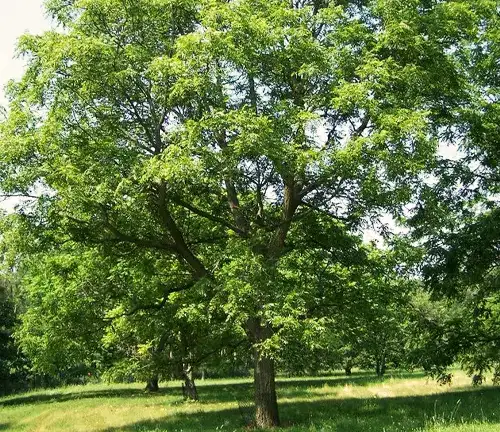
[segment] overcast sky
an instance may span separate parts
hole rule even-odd
[[[0,94],[0,105],[4,105],[5,101],[3,88],[9,79],[21,77],[23,70],[23,61],[19,59],[14,59],[15,53],[16,42],[19,36],[26,32],[34,34],[42,32],[50,27],[49,21],[45,19],[42,5],[44,0],[0,0],[0,83],[1,87]]]

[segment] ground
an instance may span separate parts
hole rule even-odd
[[[491,380],[481,387],[470,386],[470,378],[460,372],[455,372],[452,385],[440,386],[420,373],[393,373],[381,380],[365,372],[356,372],[350,378],[339,375],[317,378],[284,378],[279,380],[278,393],[283,430],[287,432],[310,431],[361,432],[487,432],[500,431],[500,388],[491,386]],[[206,380],[198,383],[201,401],[196,403],[184,403],[179,383],[170,383],[156,395],[146,394],[141,384],[123,385],[90,385],[32,392],[0,398],[0,431],[73,432],[132,432],[249,431],[252,414],[250,380]]]

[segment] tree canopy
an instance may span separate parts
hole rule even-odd
[[[29,198],[10,219],[11,261],[27,271],[25,282],[48,295],[57,296],[57,286],[78,293],[58,318],[63,324],[78,304],[94,315],[118,298],[122,313],[133,315],[141,311],[183,307],[187,323],[199,309],[216,311],[254,346],[256,419],[258,427],[279,424],[274,379],[274,342],[289,331],[320,331],[325,318],[310,311],[335,294],[340,282],[348,292],[357,282],[346,277],[353,267],[361,266],[370,254],[359,239],[361,231],[387,213],[399,219],[407,214],[407,205],[428,191],[427,175],[439,167],[438,145],[464,135],[484,134],[495,109],[484,103],[484,80],[494,80],[497,0],[377,0],[327,1],[319,0],[50,0],[46,8],[60,26],[39,36],[23,36],[18,47],[29,63],[23,79],[9,86],[10,112],[0,131],[0,186],[5,194]],[[148,325],[146,318],[136,323],[136,330]],[[487,153],[492,145],[485,140],[483,150]],[[98,322],[83,313],[80,319]],[[318,271],[318,264],[325,263],[326,271]]]

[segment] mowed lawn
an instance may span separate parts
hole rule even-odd
[[[407,431],[452,432],[487,432],[500,431],[500,388],[491,386],[491,381],[480,387],[471,387],[469,378],[461,372],[455,372],[452,386],[441,386],[419,374],[395,374],[379,379],[367,373],[359,372],[350,377],[336,376],[320,378],[280,379],[278,385],[280,412],[284,431],[386,432]],[[179,383],[170,383],[155,395],[144,393],[142,384],[122,385],[86,385],[40,391],[0,398],[0,431],[35,431],[40,432],[77,431],[94,432],[143,431],[168,432],[209,431],[247,431],[251,428],[252,406],[251,380],[207,380],[198,384],[201,401],[196,403],[183,402]]]

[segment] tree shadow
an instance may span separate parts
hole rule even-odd
[[[0,431],[9,430],[10,425],[7,423],[0,423]]]
[[[182,394],[181,389],[173,388],[162,388],[158,393],[149,393],[141,389],[115,389],[93,390],[86,391],[82,390],[67,393],[39,394],[28,394],[15,397],[11,397],[5,400],[0,400],[0,407],[12,406],[29,404],[52,403],[58,403],[81,399],[108,398],[148,398],[169,395]]]
[[[482,389],[466,389],[461,391],[422,396],[383,398],[363,398],[323,399],[318,401],[280,402],[280,413],[282,421],[282,429],[290,432],[316,428],[320,430],[334,430],[338,432],[362,432],[379,431],[394,432],[403,430],[408,432],[420,430],[426,426],[433,424],[464,424],[480,422],[500,425],[500,416],[497,412],[500,401],[500,390],[496,388],[486,388]],[[124,427],[104,429],[100,432],[176,431],[181,430],[185,432],[220,430],[244,430],[249,425],[239,409],[225,409],[216,411],[189,413],[179,413],[156,420],[141,421]]]
[[[135,388],[92,390],[79,389],[68,393],[38,393],[13,396],[0,401],[0,406],[12,406],[28,404],[53,403],[58,403],[80,399],[103,398],[145,398],[163,396],[177,396],[182,400],[182,387],[171,381],[168,387],[164,386],[156,393],[148,393],[141,389]],[[277,387],[289,396],[296,397],[307,394],[307,389],[312,387],[335,386],[342,386],[346,384],[363,386],[382,381],[382,379],[365,372],[358,372],[349,377],[333,375],[328,377],[312,378],[305,377],[288,379],[284,378],[278,380]],[[253,399],[253,386],[251,382],[237,383],[205,383],[199,380],[198,387],[202,404],[240,401],[244,402]],[[405,376],[418,377],[418,374],[408,374]]]
[[[412,373],[400,373],[384,376],[386,377],[378,377],[372,373],[359,372],[350,376],[340,375],[335,375],[324,377],[319,377],[281,378],[277,380],[276,387],[281,396],[289,398],[304,397],[310,396],[311,389],[317,388],[321,388],[327,385],[331,387],[342,387],[346,385],[359,386],[367,386],[376,383],[380,383],[395,378],[400,379],[417,378],[421,378],[425,376],[424,372]],[[202,384],[198,387],[201,403],[216,403],[237,401],[244,403],[253,400],[253,384],[250,382],[246,383],[228,383]]]
[[[314,402],[295,402],[284,404],[281,413],[285,421],[289,422],[290,426],[296,425],[302,427],[312,425],[320,426],[331,425],[336,432],[393,431],[413,431],[420,430],[429,424],[458,424],[479,422],[500,424],[500,418],[497,413],[500,400],[500,390],[495,388],[484,388],[482,389],[464,389],[441,394],[382,398],[376,397],[356,399],[352,398],[322,400]]]

